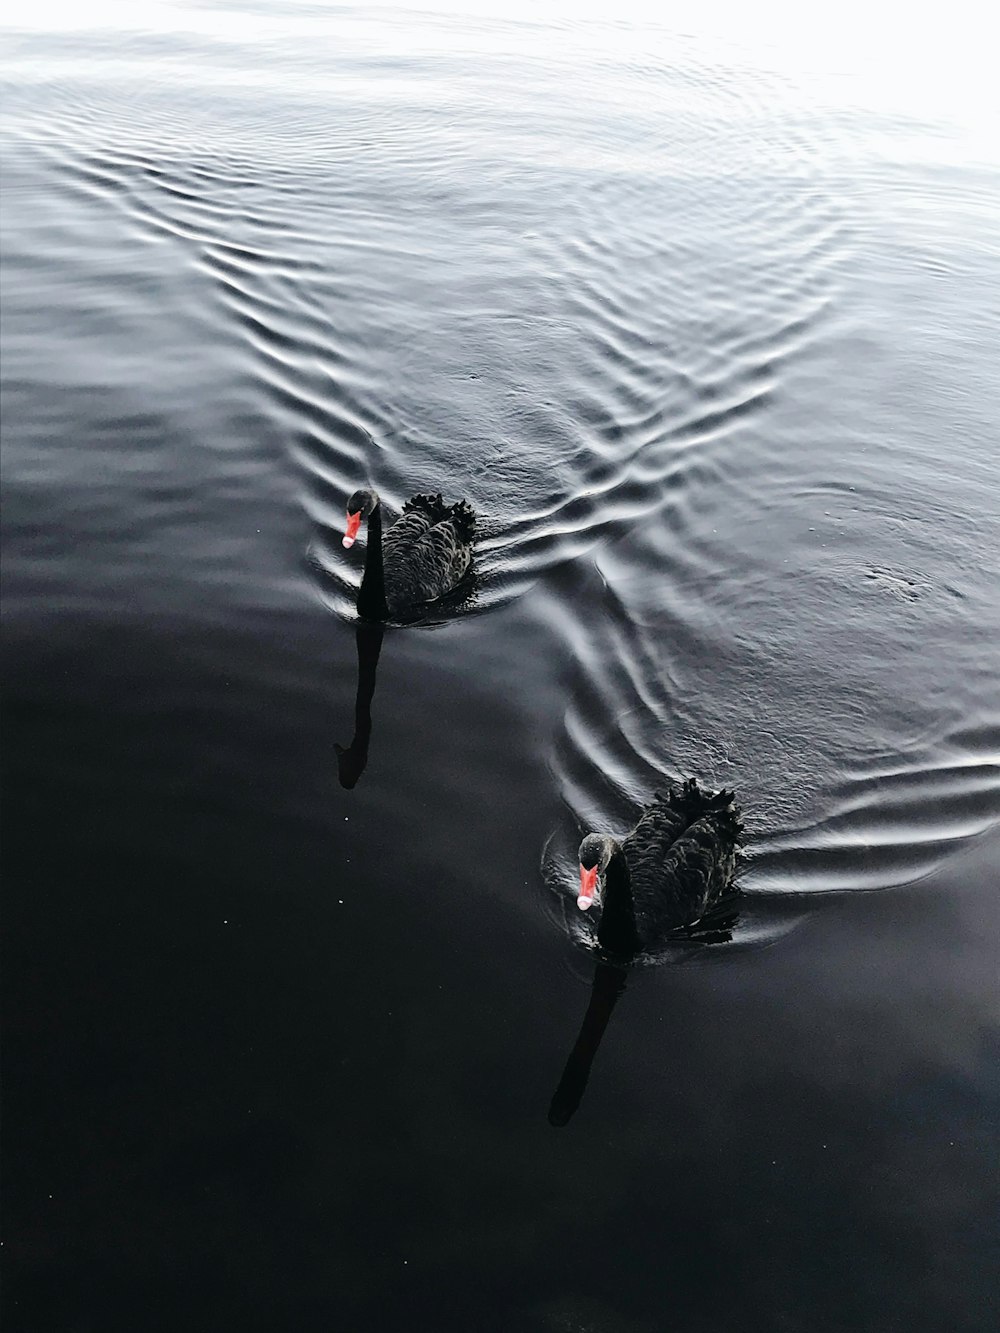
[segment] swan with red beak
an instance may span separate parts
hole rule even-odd
[[[351,548],[357,539],[363,520],[368,522],[365,563],[357,605],[361,618],[377,621],[407,616],[453,592],[470,572],[475,538],[476,514],[467,502],[445,503],[440,494],[417,494],[404,503],[402,514],[383,531],[382,505],[376,492],[368,488],[355,491],[347,500],[343,548]]]
[[[737,846],[743,828],[733,792],[703,790],[693,778],[677,787],[656,795],[634,828],[620,840],[608,834],[590,833],[580,842],[578,907],[585,912],[593,906],[600,890],[600,915],[597,930],[598,943],[611,954],[629,956],[664,939],[670,931],[692,926],[720,904],[731,901],[738,891],[734,883],[737,864]]]

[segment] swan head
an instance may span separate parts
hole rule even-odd
[[[360,489],[354,492],[347,501],[346,509],[347,519],[346,529],[342,544],[346,548],[350,548],[356,539],[362,519],[367,518],[379,502],[378,497],[372,490]]]
[[[599,873],[606,870],[617,845],[614,839],[607,835],[595,834],[587,834],[581,843],[578,852],[580,875],[580,889],[576,905],[582,910],[587,910],[592,904],[595,896]]]

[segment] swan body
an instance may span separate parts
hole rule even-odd
[[[580,892],[577,904],[585,911],[591,906],[600,881],[602,909],[597,938],[602,947],[615,954],[630,955],[656,943],[670,931],[694,925],[732,891],[742,824],[732,791],[705,791],[691,778],[679,788],[655,797],[631,832],[620,841],[607,834],[590,834],[580,843]]]
[[[468,572],[472,562],[476,519],[475,510],[465,501],[447,505],[440,494],[416,494],[404,504],[402,514],[383,534],[381,501],[374,490],[358,490],[347,502],[347,530],[342,544],[352,546],[362,519],[368,518],[368,538],[364,573],[358,599],[358,611],[365,619],[382,620],[401,615],[435,601],[455,589]]]

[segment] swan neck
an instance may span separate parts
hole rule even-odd
[[[365,566],[357,603],[359,614],[368,619],[383,620],[389,616],[385,593],[382,532],[382,513],[380,500],[376,496],[374,507],[369,515]]]
[[[604,899],[598,937],[601,946],[616,954],[632,954],[638,951],[640,944],[636,923],[633,898],[628,866],[622,847],[616,843],[605,873]]]

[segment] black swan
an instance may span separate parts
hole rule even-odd
[[[610,835],[588,834],[579,847],[580,877],[579,908],[590,909],[601,876],[602,911],[597,933],[599,945],[611,955],[632,956],[645,947],[653,946],[670,932],[703,924],[731,903],[737,892],[733,884],[742,824],[732,791],[705,791],[691,778],[678,790],[671,788],[646,808],[636,827],[620,842]]]
[[[357,602],[358,614],[371,621],[397,618],[435,601],[455,589],[469,571],[472,560],[476,513],[465,500],[448,506],[439,494],[416,494],[404,504],[402,515],[388,527],[383,540],[381,503],[376,491],[363,489],[355,492],[347,502],[347,524],[343,547],[353,546],[363,517],[368,519],[368,538],[364,572]]]

